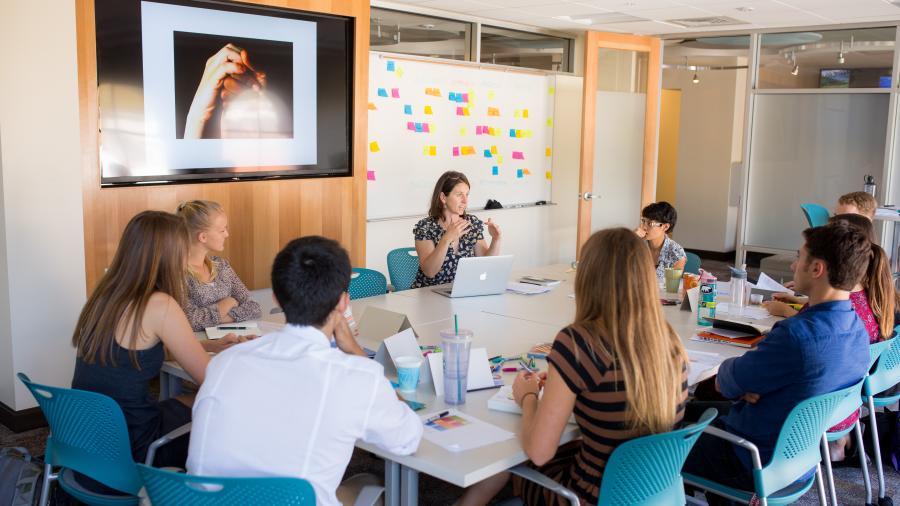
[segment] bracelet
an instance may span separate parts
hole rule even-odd
[[[524,405],[524,402],[527,396],[532,395],[534,395],[537,402],[538,398],[538,394],[535,392],[526,392],[522,397],[520,401],[520,405]]]

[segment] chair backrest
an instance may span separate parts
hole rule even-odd
[[[879,356],[875,368],[866,379],[864,389],[866,395],[875,395],[885,391],[899,383],[900,383],[900,339],[895,337],[887,341],[880,343],[887,347]],[[900,326],[895,328],[895,332],[900,331]]]
[[[404,248],[398,248],[390,251],[387,256],[387,265],[391,284],[395,292],[409,289],[414,281],[419,268],[419,260],[415,248],[408,247]]]
[[[248,504],[259,504],[288,506],[316,504],[314,491],[310,483],[304,479],[281,477],[234,478],[220,478],[196,476],[149,467],[138,463],[137,469],[144,481],[149,498],[154,506],[179,506],[187,504],[195,506],[240,506]]]
[[[110,397],[93,392],[42,385],[33,382],[24,373],[17,373],[18,377],[32,393],[49,424],[51,433],[47,441],[45,459],[48,464],[72,469],[121,492],[136,495],[142,486],[141,480],[134,466],[125,419],[120,407]]]
[[[684,268],[684,272],[696,274],[699,274],[699,270],[701,266],[701,259],[696,253],[686,252],[687,261]]]
[[[685,504],[685,497],[681,469],[687,456],[696,440],[717,414],[716,409],[707,409],[697,423],[684,428],[666,433],[645,436],[628,441],[618,446],[613,452],[604,470],[599,497],[599,506],[614,506],[647,504],[681,506]]]
[[[782,427],[776,443],[771,461],[758,473],[756,494],[764,497],[772,494],[794,482],[816,466],[821,459],[820,444],[822,436],[830,426],[836,408],[842,404],[848,396],[859,397],[863,383],[862,379],[856,384],[836,391],[815,396],[798,403],[788,415]]]
[[[811,203],[800,204],[800,206],[807,220],[810,227],[816,227],[826,225],[828,221],[830,214],[827,208],[818,204]]]
[[[387,292],[387,282],[385,276],[379,272],[374,270],[362,268],[353,268],[350,283],[349,292],[351,300],[367,297],[386,294]]]

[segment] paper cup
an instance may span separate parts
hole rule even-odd
[[[406,356],[395,359],[395,365],[397,369],[398,373],[399,390],[403,392],[412,392],[416,391],[419,379],[420,369],[422,362],[422,357],[417,357]]]

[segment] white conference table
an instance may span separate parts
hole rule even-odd
[[[440,331],[452,328],[454,315],[458,316],[460,328],[473,330],[473,347],[486,347],[489,356],[522,354],[535,344],[553,341],[558,331],[573,321],[575,312],[574,289],[574,273],[567,265],[553,265],[514,272],[512,280],[524,275],[532,275],[563,280],[561,284],[545,294],[523,295],[508,292],[500,295],[453,299],[435,293],[429,288],[404,291],[352,301],[354,318],[358,321],[364,317],[366,308],[371,306],[405,314],[424,345],[440,344]],[[399,456],[360,441],[356,446],[385,459],[386,504],[392,506],[418,504],[418,473],[422,472],[461,487],[466,487],[529,460],[516,437],[502,442],[463,452],[451,452],[423,439],[417,451],[410,456]],[[511,432],[518,433],[522,416],[488,409],[487,401],[497,390],[468,392],[465,405],[448,407],[435,393],[432,384],[421,384],[416,394],[404,396],[428,405],[422,413],[432,413],[452,408]],[[695,315],[676,306],[664,306],[664,314],[688,350],[713,354],[718,362],[743,353],[746,349],[715,343],[699,342],[690,340],[698,328]],[[161,397],[177,392],[177,378],[190,379],[176,363],[166,362],[161,375]],[[264,315],[263,329],[276,328],[284,323],[283,314]],[[576,425],[570,423],[562,434],[560,445],[581,436]],[[711,368],[694,381],[698,381],[715,374],[716,368]],[[508,373],[504,379],[510,384],[515,374]]]

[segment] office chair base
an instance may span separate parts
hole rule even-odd
[[[891,497],[887,497],[882,498],[878,498],[878,506],[893,506],[893,502]]]

